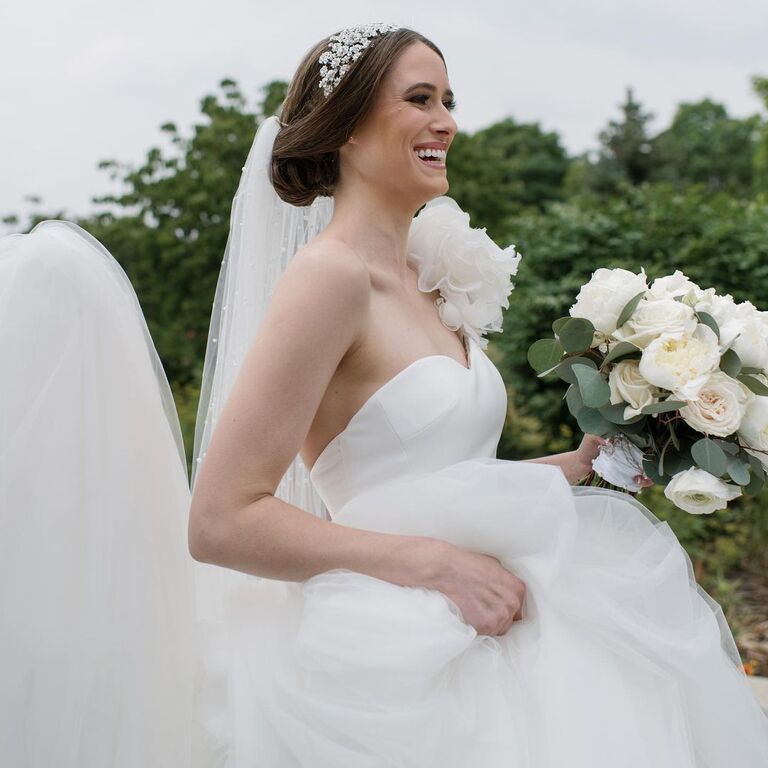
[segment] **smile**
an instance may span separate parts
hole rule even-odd
[[[429,166],[433,168],[442,169],[446,167],[445,161],[447,152],[445,150],[434,148],[420,148],[413,151],[422,164]]]

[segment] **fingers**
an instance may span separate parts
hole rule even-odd
[[[518,596],[518,605],[517,609],[511,612],[509,618],[501,628],[496,632],[497,636],[506,634],[511,628],[515,621],[519,621],[524,619],[526,615],[526,599],[527,593],[523,585],[523,587]]]

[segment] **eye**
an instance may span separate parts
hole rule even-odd
[[[409,101],[416,102],[423,105],[429,100],[430,96],[426,94],[420,94],[410,98]],[[445,107],[450,111],[453,111],[456,107],[456,101],[453,99],[443,102]]]

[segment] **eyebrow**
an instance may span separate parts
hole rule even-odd
[[[407,88],[405,92],[406,94],[412,91],[420,88],[424,88],[432,92],[437,90],[435,85],[431,83],[427,82],[420,82],[412,85]],[[452,89],[447,89],[444,94],[453,99],[454,95]]]

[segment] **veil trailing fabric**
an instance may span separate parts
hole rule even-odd
[[[47,220],[28,233],[0,238],[0,621],[0,766],[35,768],[118,768],[188,766],[198,748],[194,688],[198,667],[193,566],[187,547],[189,489],[180,429],[172,395],[133,288],[120,266],[97,240],[72,222]]]
[[[195,561],[189,555],[187,533],[191,493],[178,417],[170,388],[133,287],[123,269],[98,240],[73,222],[46,220],[29,233],[0,237],[0,765],[30,768],[209,768],[237,755],[231,740],[237,670],[228,660],[228,623],[233,617],[230,596],[242,595],[243,587],[279,593],[282,583]],[[294,207],[279,200],[266,173],[280,120],[270,116],[258,127],[233,203],[228,240],[213,307],[194,445],[192,484],[248,346],[259,325],[276,282],[297,249],[328,224],[334,205],[331,198],[319,198],[309,207]],[[329,517],[299,456],[284,475],[275,495],[318,516]]]
[[[275,115],[265,119],[257,130],[232,206],[229,238],[227,243],[213,303],[196,425],[191,485],[194,490],[198,465],[203,461],[215,427],[249,346],[262,320],[276,283],[297,250],[325,228],[333,212],[333,198],[319,196],[310,206],[294,206],[282,201],[273,188],[269,176],[272,147],[281,122]],[[298,455],[283,476],[275,495],[327,520],[329,515],[320,497],[311,485],[308,470]]]

